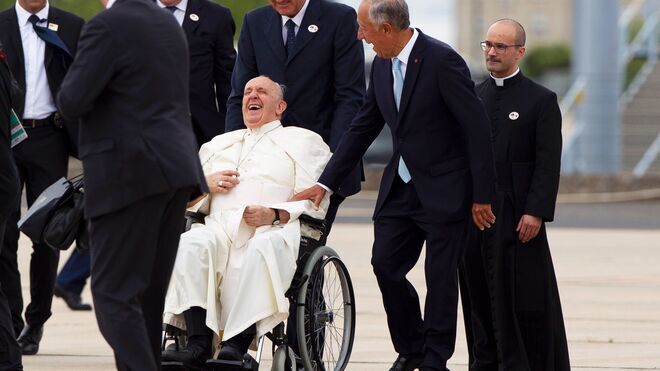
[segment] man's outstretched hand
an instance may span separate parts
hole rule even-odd
[[[472,209],[472,215],[474,224],[482,231],[486,229],[491,227],[495,222],[496,218],[491,209],[491,204],[482,204],[474,203]]]
[[[308,200],[312,201],[317,208],[319,207],[321,202],[327,191],[322,187],[317,184],[301,192],[296,194],[292,197],[291,201],[295,201]]]

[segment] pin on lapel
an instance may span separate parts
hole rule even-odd
[[[510,120],[514,120],[514,121],[518,119],[519,117],[519,113],[514,111],[509,114],[509,116]]]
[[[198,15],[194,13],[190,14],[189,18],[193,21],[196,22],[200,20],[198,19],[200,19]]]
[[[317,25],[311,24],[313,25],[308,26],[308,31],[311,33],[316,33],[319,29]]]
[[[419,63],[419,59],[415,58],[414,61],[415,64],[418,64]]]
[[[53,23],[49,23],[48,25],[48,29],[49,29],[53,31],[57,32],[59,28],[58,24]]]

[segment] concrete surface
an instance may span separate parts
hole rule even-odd
[[[625,229],[599,228],[550,228],[549,236],[562,299],[573,369],[578,370],[660,370],[660,229]],[[371,224],[363,222],[368,218],[371,202],[358,199],[339,212],[340,216],[328,243],[339,252],[351,273],[355,288],[357,311],[357,329],[355,345],[348,370],[355,371],[387,370],[396,356],[390,342],[379,291],[369,263],[373,231]],[[61,299],[54,298],[53,317],[47,323],[39,354],[24,357],[25,369],[29,371],[64,370],[114,370],[114,362],[111,350],[100,334],[92,312],[71,312]],[[458,320],[456,352],[450,363],[451,370],[467,370],[467,356],[462,320]],[[22,272],[25,303],[29,302],[28,273],[30,246],[24,236],[20,244],[20,265]],[[408,276],[419,289],[423,301],[424,290],[423,267],[419,264]],[[361,223],[343,223],[352,216],[359,216]],[[87,287],[83,294],[84,301],[91,301],[91,295]],[[575,216],[582,218],[589,214],[586,209]],[[267,358],[262,364],[264,369],[270,369]],[[60,265],[66,260],[68,253],[63,254]],[[602,211],[596,207],[593,212]]]

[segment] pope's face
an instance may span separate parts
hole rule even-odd
[[[248,128],[254,129],[276,120],[279,119],[286,108],[286,102],[282,99],[280,88],[271,80],[266,77],[261,76],[253,79],[248,82],[245,87],[243,99],[243,116],[245,124]]]
[[[47,4],[47,0],[18,0],[19,5],[24,9],[29,12],[34,14],[38,12],[43,9],[46,5]]]
[[[291,18],[295,17],[302,8],[304,6],[305,0],[270,0],[272,7],[281,15],[286,16]]]

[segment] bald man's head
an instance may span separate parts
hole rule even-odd
[[[489,28],[486,36],[486,40],[482,43],[484,49],[487,69],[496,77],[506,77],[515,73],[518,68],[518,63],[525,53],[525,47],[526,37],[524,29],[517,21],[510,19],[501,19],[492,24]]]
[[[503,18],[493,23],[493,25],[500,24],[506,24],[512,27],[515,31],[515,44],[518,45],[525,46],[526,40],[526,32],[524,28],[518,21],[508,18]]]

